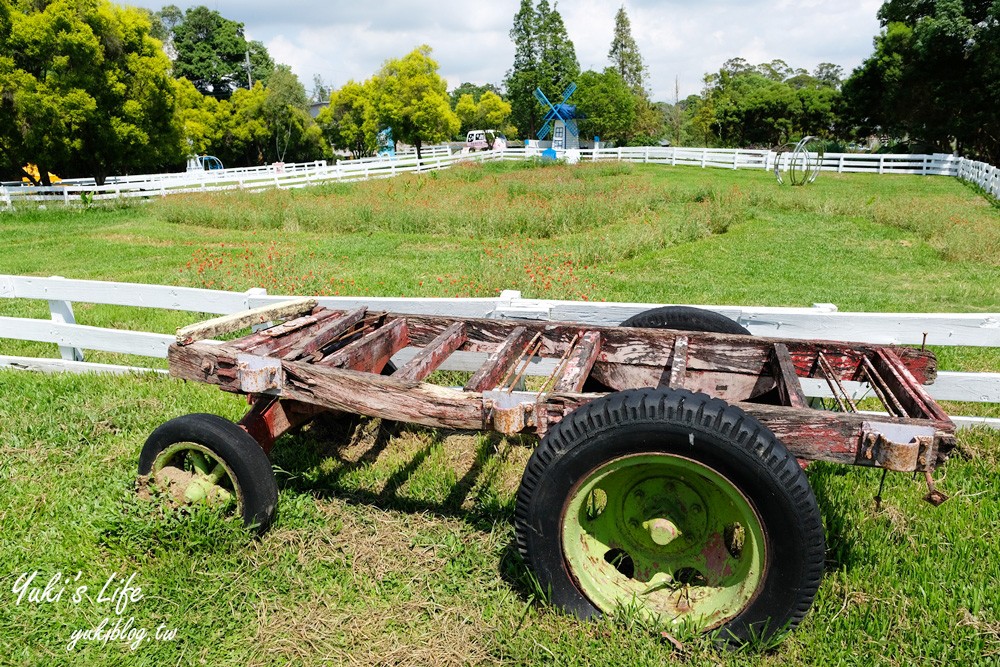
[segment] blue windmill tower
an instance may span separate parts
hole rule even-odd
[[[549,109],[544,118],[544,123],[537,134],[539,140],[544,140],[551,130],[553,135],[552,142],[552,148],[558,150],[579,148],[579,133],[576,121],[578,117],[576,106],[567,103],[570,97],[578,87],[575,83],[571,83],[563,93],[562,100],[559,104],[552,104],[539,87],[535,89],[534,95],[541,104]]]

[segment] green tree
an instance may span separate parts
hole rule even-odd
[[[1000,79],[1000,2],[993,0],[888,0],[878,12],[883,29],[876,38],[874,52],[845,82],[843,88],[847,114],[858,135],[876,134],[926,144],[944,150],[955,148],[968,155],[995,162],[1000,158]]]
[[[581,133],[589,137],[599,136],[603,142],[612,141],[618,144],[626,144],[632,135],[636,117],[637,98],[629,85],[616,68],[609,68],[600,73],[590,70],[582,73],[579,77],[579,87],[574,96],[578,111],[583,117],[578,123]]]
[[[280,66],[266,87],[257,81],[252,89],[237,89],[228,102],[231,108],[228,125],[220,142],[212,148],[225,164],[244,165],[267,164],[282,161],[306,161],[320,158],[327,154],[322,131],[309,114],[304,88],[287,66]]]
[[[180,126],[175,116],[174,87],[169,75],[170,64],[152,33],[148,16],[139,10],[119,7],[104,0],[59,0],[43,3],[2,4],[0,16],[0,154],[12,171],[29,161],[37,163],[44,184],[50,171],[64,176],[91,175],[101,184],[110,173],[163,169],[180,161],[183,154]]]
[[[839,90],[842,85],[844,77],[844,71],[842,67],[838,65],[830,63],[820,63],[814,70],[812,77],[823,85]]]
[[[637,93],[645,93],[645,82],[647,71],[637,45],[631,33],[631,23],[623,5],[616,14],[613,40],[608,55],[609,60],[630,88]]]
[[[248,88],[251,81],[265,83],[274,69],[274,64],[262,43],[245,39],[243,24],[223,17],[220,13],[202,6],[187,9],[182,20],[172,26],[172,43],[177,55],[174,61],[175,76],[187,78],[204,94],[210,94],[219,99],[228,99],[237,88]],[[251,62],[249,72],[247,68],[247,59]]]
[[[231,116],[231,105],[225,101],[220,101],[213,97],[204,95],[187,79],[178,79],[175,83],[175,97],[177,104],[177,116],[181,126],[188,154],[204,154],[217,151],[222,141]]]
[[[496,86],[492,84],[486,84],[480,85],[469,82],[464,82],[450,92],[450,101],[453,108],[457,105],[462,96],[467,94],[472,95],[474,102],[478,103],[482,95],[487,92],[491,92],[499,96],[501,95],[501,90]]]
[[[515,57],[512,69],[508,71],[505,81],[506,97],[512,108],[511,119],[522,135],[534,137],[541,123],[540,119],[547,110],[540,106],[533,96],[535,88],[541,88],[545,95],[557,103],[567,86],[576,80],[580,71],[573,44],[569,38],[562,18],[556,7],[545,0],[539,0],[536,8],[531,0],[521,0],[510,34],[515,47]]]
[[[662,111],[651,102],[646,86],[647,69],[644,63],[637,44],[631,32],[631,23],[623,5],[616,14],[614,32],[608,55],[613,67],[627,84],[635,98],[635,111],[633,123],[622,139],[622,143],[638,143],[647,144],[656,141],[664,132],[665,118]]]
[[[539,63],[539,86],[548,98],[554,102],[558,101],[567,87],[579,77],[580,69],[573,43],[569,38],[562,18],[555,3],[550,8],[548,0],[539,0],[536,10],[538,31],[537,32]]]
[[[167,5],[157,12],[147,10],[151,25],[151,34],[163,43],[164,50],[172,60],[176,58],[176,50],[173,43],[173,30],[183,20],[184,14],[182,10],[175,5]]]
[[[331,94],[329,105],[320,112],[317,121],[327,141],[336,148],[349,151],[354,158],[373,156],[378,148],[377,138],[378,122],[373,102],[374,91],[372,82],[358,83],[352,80],[347,82],[341,89]]]
[[[504,81],[507,98],[512,106],[512,121],[519,129],[522,134],[534,137],[539,125],[539,108],[533,96],[533,92],[540,83],[539,60],[539,47],[537,37],[537,19],[532,0],[521,0],[518,12],[515,15],[510,35],[515,47],[515,53],[512,69],[508,71]]]
[[[460,132],[464,133],[474,129],[496,129],[500,131],[505,131],[504,125],[511,113],[511,105],[495,93],[487,91],[476,101],[472,94],[464,94],[455,106],[455,111],[461,122]],[[489,144],[492,148],[492,139]]]
[[[739,58],[734,58],[723,64],[718,73],[707,75],[703,103],[698,105],[690,119],[695,125],[694,134],[705,137],[706,143],[717,143],[724,146],[774,146],[789,142],[792,138],[809,134],[827,137],[832,135],[839,121],[840,92],[829,83],[810,75],[804,69],[792,67],[780,59],[754,66]]]
[[[422,45],[401,59],[392,59],[383,64],[373,81],[376,114],[380,121],[380,126],[391,126],[395,139],[414,145],[420,158],[422,144],[442,141],[454,136],[460,126],[460,121],[450,106],[446,83],[438,73],[438,63],[430,57],[432,50],[428,45]]]
[[[305,88],[288,65],[279,65],[269,78],[266,88],[266,96],[261,110],[269,128],[273,143],[274,152],[268,154],[273,155],[275,161],[298,161],[315,159],[323,155],[322,133],[309,113],[310,106]]]

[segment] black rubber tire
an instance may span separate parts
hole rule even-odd
[[[613,393],[580,407],[551,429],[529,459],[516,498],[515,529],[518,548],[543,589],[550,590],[552,603],[581,618],[598,617],[602,612],[581,592],[564,556],[561,537],[564,509],[576,484],[603,465],[620,457],[643,453],[668,453],[692,459],[716,471],[740,490],[757,512],[763,528],[767,564],[756,595],[741,612],[719,628],[718,639],[730,645],[740,645],[754,639],[765,639],[796,626],[809,610],[824,571],[825,538],[816,499],[798,462],[765,426],[738,408],[716,398],[682,389],[650,388]]]
[[[622,322],[620,326],[627,327],[669,329],[726,334],[751,335],[750,331],[735,321],[716,312],[689,306],[664,306],[645,311],[632,316]]]
[[[194,413],[185,415],[169,420],[154,430],[145,443],[140,454],[138,469],[139,475],[149,475],[154,463],[161,453],[173,444],[188,442],[199,444],[210,450],[232,470],[242,498],[241,513],[246,527],[259,533],[265,533],[275,518],[278,496],[277,485],[269,459],[255,439],[233,422],[213,414]]]

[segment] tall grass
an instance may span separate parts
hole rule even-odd
[[[632,619],[581,623],[537,602],[546,595],[528,577],[511,541],[514,497],[531,442],[365,421],[318,424],[282,438],[273,452],[281,495],[277,524],[259,541],[214,512],[180,512],[143,501],[134,494],[135,465],[143,440],[161,422],[187,412],[211,412],[237,420],[246,403],[207,386],[155,377],[103,378],[0,373],[0,664],[424,665],[537,664],[594,665],[995,665],[1000,658],[1000,572],[997,433],[962,431],[957,456],[942,471],[939,485],[952,499],[937,509],[923,503],[923,481],[890,474],[880,509],[872,501],[879,484],[878,470],[814,464],[807,472],[821,506],[828,538],[827,571],[812,611],[795,633],[773,650],[720,655],[705,639]],[[194,195],[114,209],[26,211],[0,216],[0,272],[309,293],[429,296],[491,294],[502,288],[520,288],[526,296],[690,303],[800,305],[829,300],[845,310],[997,310],[999,212],[950,178],[824,175],[808,188],[779,188],[768,174],[608,163],[569,166],[517,163],[462,167],[446,172],[288,192]],[[45,576],[80,570],[90,586],[116,573],[135,573],[145,598],[131,607],[139,627],[177,627],[176,642],[151,642],[134,652],[120,641],[65,650],[71,631],[97,624],[108,610],[95,601],[16,605],[9,592],[20,574],[33,569]],[[86,324],[168,332],[197,315],[74,303],[78,321]],[[1000,354],[992,349],[940,348],[942,369],[990,372],[1000,369]],[[47,303],[0,299],[0,314],[46,318]],[[56,346],[0,340],[0,354],[59,355]],[[88,359],[121,363],[115,356],[88,352]]]

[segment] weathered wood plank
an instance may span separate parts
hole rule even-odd
[[[910,415],[917,417],[925,417],[930,419],[947,420],[947,416],[937,404],[917,382],[899,358],[891,349],[878,349],[872,363],[895,396]]]
[[[681,387],[685,386],[685,378],[687,366],[688,352],[688,340],[687,336],[678,335],[675,339],[671,357],[669,378],[667,384],[671,387]]]
[[[196,341],[214,337],[273,320],[282,318],[293,317],[312,310],[316,305],[316,300],[311,298],[303,298],[291,300],[268,306],[253,309],[245,312],[228,315],[208,320],[178,329],[176,337],[177,344],[189,344]]]
[[[362,307],[343,314],[335,319],[327,321],[311,331],[308,337],[302,340],[283,355],[283,360],[295,360],[315,353],[342,335],[361,320],[367,312],[366,308]]]
[[[777,382],[778,391],[783,405],[799,408],[808,408],[808,404],[795,370],[791,357],[787,348],[784,343],[774,343],[771,361],[774,376]]]
[[[406,319],[398,318],[387,322],[379,328],[325,357],[316,363],[324,366],[368,371],[378,374],[395,353],[410,343]]]
[[[757,419],[777,437],[796,458],[812,461],[816,460],[856,465],[865,422],[924,427],[930,426],[940,432],[953,433],[956,426],[949,420],[942,421],[893,417],[886,415],[858,414],[823,411],[806,408],[795,408],[743,402],[736,402],[736,406]],[[549,428],[576,409],[594,398],[593,394],[566,394],[550,394],[538,411],[544,428]]]
[[[312,326],[321,322],[335,314],[335,312],[317,308],[312,314],[302,316],[251,334],[226,343],[232,346],[253,354],[274,354],[277,349],[284,345],[289,345],[306,335]]]
[[[594,364],[600,351],[601,341],[600,333],[592,331],[586,331],[581,337],[570,356],[560,378],[556,382],[553,387],[554,392],[577,392],[581,391]]]
[[[455,322],[450,326],[401,368],[392,375],[396,378],[417,381],[421,381],[429,375],[443,363],[449,355],[461,346],[467,339],[464,322]]]
[[[510,330],[502,344],[495,348],[483,366],[476,372],[465,386],[465,391],[472,392],[481,392],[495,387],[504,380],[536,333],[523,326],[513,326]],[[485,331],[489,329],[480,327]]]
[[[284,361],[282,365],[284,383],[280,391],[280,397],[339,411],[436,427],[460,429],[482,429],[486,427],[482,395],[366,372],[306,363]],[[223,347],[195,343],[187,346],[172,345],[169,352],[171,376],[179,378],[215,384],[231,391],[239,382],[231,377],[234,351]]]
[[[302,362],[283,362],[280,397],[342,411],[445,428],[481,429],[489,426],[482,393],[449,389],[372,373],[318,366]],[[866,422],[871,423],[930,427],[943,433],[952,433],[955,427],[950,420],[932,420],[831,412],[800,408],[737,403],[739,407],[762,422],[799,458],[855,464]],[[238,391],[240,381],[234,367],[234,351],[221,346],[198,343],[185,347],[174,345],[170,348],[171,376],[216,384],[225,389]],[[536,429],[543,431],[578,407],[595,398],[596,394],[554,393],[546,395],[535,409]]]
[[[586,326],[586,330],[600,332],[602,339],[601,351],[594,369],[595,375],[608,373],[606,366],[612,364],[646,368],[646,374],[666,368],[677,334],[689,337],[688,372],[694,374],[704,371],[743,374],[758,378],[769,362],[770,352],[774,342],[784,342],[788,348],[798,374],[805,376],[815,363],[817,350],[824,352],[834,369],[846,380],[851,378],[861,358],[877,346],[829,341],[799,341],[696,332],[679,333],[665,330]],[[523,327],[532,333],[543,332],[544,340],[540,354],[544,356],[561,356],[582,327],[575,323],[558,323],[467,319],[468,340],[463,350],[493,352],[516,327]],[[931,383],[936,376],[936,360],[931,352],[904,347],[893,348],[918,382]],[[417,345],[425,345],[447,327],[453,320],[426,316],[408,316],[412,340]]]

